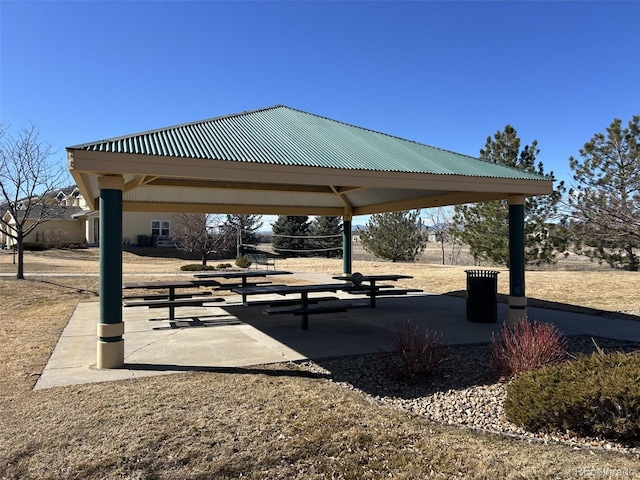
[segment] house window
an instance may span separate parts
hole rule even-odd
[[[169,237],[170,231],[170,222],[166,220],[151,220],[151,234],[160,237]]]

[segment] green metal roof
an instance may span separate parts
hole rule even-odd
[[[419,173],[517,179],[548,180],[544,177],[501,165],[348,124],[288,107],[279,105],[262,109],[231,115],[69,147],[69,149],[115,153],[223,160],[241,162],[370,171]]]

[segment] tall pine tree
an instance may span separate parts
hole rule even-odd
[[[275,252],[287,256],[307,256],[310,249],[309,240],[307,237],[309,233],[309,227],[308,216],[291,216],[281,215],[272,226],[272,245]]]
[[[581,159],[570,158],[570,166],[574,173],[574,179],[577,184],[569,197],[572,210],[573,231],[580,251],[594,258],[605,261],[611,266],[638,272],[640,266],[640,257],[637,252],[640,247],[640,116],[632,116],[627,128],[622,128],[622,121],[616,118],[607,129],[606,135],[598,132],[580,151]]]
[[[419,210],[412,211],[392,212],[372,215],[367,223],[366,230],[360,231],[360,240],[365,250],[380,258],[390,260],[394,262],[403,261],[410,262],[415,261],[424,250],[426,245],[427,239],[426,233],[423,228]]]
[[[317,251],[311,253],[315,256],[330,258],[340,258],[342,255],[342,224],[341,217],[335,216],[318,216],[310,223],[309,232],[311,239],[312,248]]]
[[[262,217],[261,215],[226,215],[226,225],[238,235],[238,242],[240,247],[248,245],[255,245],[259,242],[256,232],[263,226]]]
[[[508,206],[506,201],[494,201],[468,205],[455,206],[454,228],[461,229],[458,233],[461,240],[468,245],[476,263],[487,261],[495,264],[508,266],[509,244]],[[566,237],[562,228],[552,228],[552,222],[559,220],[559,203],[565,188],[561,181],[551,195],[527,198],[525,206],[525,230],[526,240],[525,259],[528,264],[555,263],[557,253],[566,251]],[[480,160],[504,165],[528,172],[545,175],[542,162],[536,163],[536,157],[539,152],[536,139],[520,151],[520,139],[512,126],[507,124],[503,132],[497,131],[493,137],[487,137],[485,148],[480,150]],[[553,177],[552,171],[548,176]]]

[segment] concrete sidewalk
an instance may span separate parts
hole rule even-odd
[[[170,323],[167,310],[138,307],[124,309],[125,333],[125,367],[120,369],[96,370],[96,327],[99,317],[99,306],[97,302],[78,304],[35,388],[39,389],[59,386],[108,381],[188,371],[235,367],[239,368],[269,363],[374,353],[386,348],[389,336],[397,323],[410,320],[442,333],[450,345],[489,343],[492,333],[498,331],[507,315],[507,305],[498,304],[498,323],[483,324],[467,322],[465,298],[425,294],[411,294],[407,296],[380,298],[375,309],[360,309],[334,314],[312,315],[309,320],[309,330],[300,330],[300,318],[288,315],[266,316],[262,313],[263,307],[243,307],[238,296],[229,296],[226,303],[208,307],[193,307],[176,309],[176,321]],[[529,307],[529,319],[556,324],[565,335],[584,334],[640,342],[640,322]],[[327,278],[299,275],[307,280],[326,282]],[[354,299],[352,295],[341,293],[340,297]]]

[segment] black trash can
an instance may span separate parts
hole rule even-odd
[[[497,321],[497,277],[500,272],[487,270],[466,270],[467,276],[467,300],[466,304],[467,310],[467,320],[471,322],[482,323],[493,323]]]

